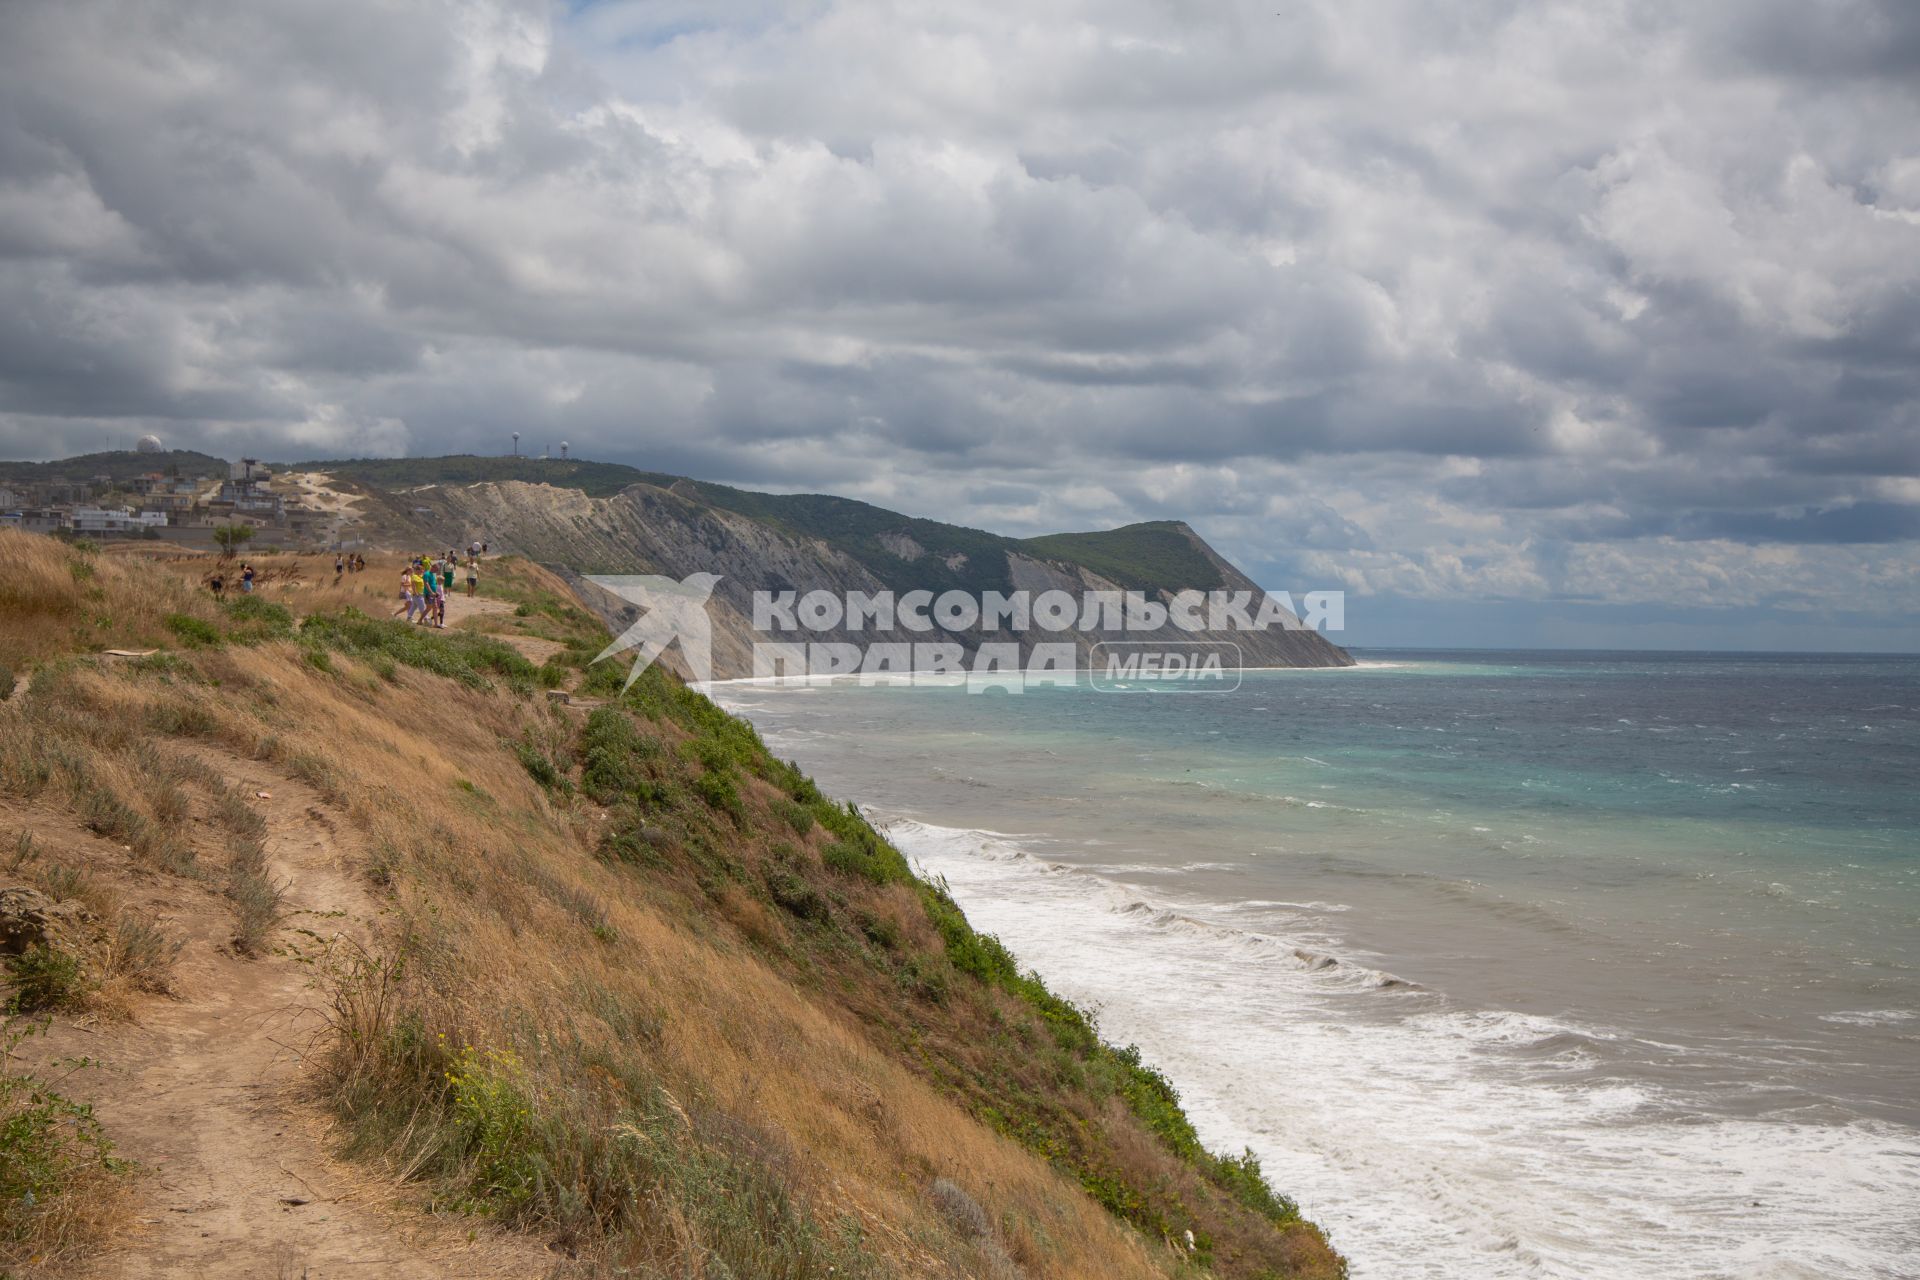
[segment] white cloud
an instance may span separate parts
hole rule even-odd
[[[1778,5],[1379,0],[1209,7],[1076,2],[1031,9],[871,0],[692,5],[616,0],[567,13],[534,0],[127,5],[81,0],[14,12],[0,50],[0,448],[41,455],[109,443],[158,423],[179,443],[247,441],[255,453],[494,449],[514,429],[571,440],[576,452],[758,484],[833,489],[1020,531],[1179,514],[1269,563],[1302,548],[1375,590],[1540,597],[1575,590],[1728,603],[1762,599],[1759,543],[1903,537],[1920,458],[1920,132],[1904,7],[1856,0],[1842,14]],[[1797,568],[1773,566],[1796,600],[1879,579],[1873,554],[1810,544]]]

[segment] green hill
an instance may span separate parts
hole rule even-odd
[[[175,450],[152,453],[123,450],[88,454],[47,462],[13,462],[0,460],[0,481],[18,484],[61,482],[90,482],[97,476],[106,475],[117,485],[144,474],[174,470],[184,477],[225,476],[229,465],[226,460],[190,450]]]
[[[287,464],[294,468],[326,471],[347,480],[384,490],[516,480],[578,489],[594,497],[608,497],[638,483],[668,489],[686,501],[756,519],[786,533],[823,540],[861,563],[884,581],[898,581],[911,563],[914,583],[932,590],[1006,590],[1006,552],[1083,566],[1127,588],[1146,590],[1213,589],[1222,583],[1220,571],[1176,522],[1149,522],[1101,532],[1055,534],[1023,540],[930,519],[909,516],[857,500],[825,494],[772,494],[609,463],[591,461],[459,455],[433,458],[324,460]],[[909,539],[920,553],[901,554]]]
[[[1212,590],[1223,583],[1219,568],[1202,552],[1182,525],[1170,521],[1143,522],[1109,531],[1047,535],[1026,540],[1021,544],[1033,557],[1077,563],[1126,587],[1149,591]]]

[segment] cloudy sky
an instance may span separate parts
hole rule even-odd
[[[1355,642],[1920,649],[1920,7],[1909,0],[1299,0],[1002,4],[625,0],[577,4],[313,0],[0,0],[0,455],[33,459],[125,445],[150,430],[177,446],[279,457],[504,451],[514,429],[529,443],[751,486],[830,491],[1013,534],[1185,517],[1273,588],[1346,587]]]

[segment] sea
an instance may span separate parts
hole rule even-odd
[[[1374,650],[1349,669],[1251,671],[1202,689],[1171,680],[982,692],[955,681],[717,685],[713,692],[835,795],[857,802],[927,876],[943,879],[971,919],[1172,1078],[1203,1137],[1217,1150],[1255,1152],[1272,1181],[1327,1230],[1359,1280],[1920,1277],[1920,657]]]

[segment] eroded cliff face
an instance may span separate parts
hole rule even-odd
[[[938,549],[925,548],[904,533],[880,538],[891,557],[877,566],[862,562],[825,539],[789,532],[773,523],[703,504],[673,489],[638,484],[608,498],[594,498],[577,490],[517,482],[434,487],[388,498],[390,515],[432,546],[485,540],[495,552],[521,553],[565,576],[584,603],[619,633],[640,615],[634,605],[585,581],[592,574],[656,574],[680,580],[699,572],[721,576],[707,608],[713,630],[713,676],[720,679],[753,676],[755,643],[956,644],[970,657],[983,643],[1017,644],[1024,664],[1035,642],[1073,644],[1079,666],[1105,663],[1095,646],[1123,644],[1199,649],[1226,655],[1227,665],[1312,667],[1352,665],[1351,656],[1316,631],[1273,626],[1261,629],[1181,630],[1170,621],[1151,631],[1072,627],[1065,630],[916,630],[842,624],[820,630],[766,632],[754,629],[755,593],[824,591],[844,601],[850,592],[896,594],[938,585],[919,580]],[[1004,580],[1010,590],[1067,592],[1077,600],[1092,592],[1119,593],[1122,586],[1081,565],[1007,550]],[[1265,593],[1184,525],[1179,528],[1218,573],[1219,581],[1195,586],[1244,595],[1247,616],[1258,616]],[[1147,596],[1164,605],[1172,597],[1163,590]]]

